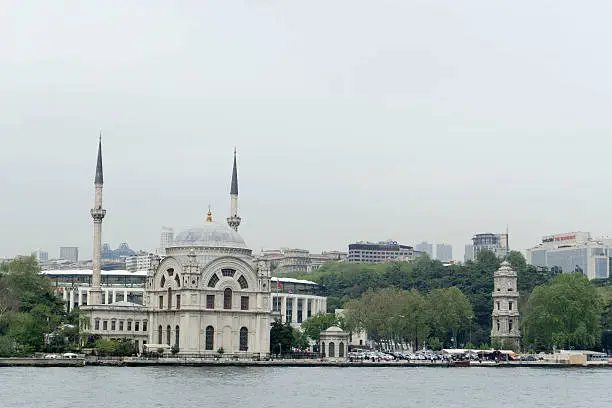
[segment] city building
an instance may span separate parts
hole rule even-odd
[[[66,260],[68,260],[75,263],[79,261],[79,248],[77,247],[60,247],[60,250],[59,259]]]
[[[112,250],[109,244],[105,243],[102,248],[102,261],[116,261],[123,260],[128,257],[136,255],[136,252],[130,248],[128,244],[124,242],[119,245],[116,249]]]
[[[215,222],[210,209],[203,224],[178,233],[169,247],[165,248],[165,258],[156,257],[147,272],[142,305],[126,301],[105,304],[101,302],[101,224],[106,211],[102,209],[102,161],[100,140],[95,183],[95,204],[92,214],[94,221],[94,250],[91,286],[88,305],[81,308],[89,314],[90,324],[89,333],[107,338],[133,338],[140,350],[176,347],[180,354],[211,354],[221,349],[228,355],[248,357],[251,352],[259,355],[268,353],[271,318],[270,308],[272,303],[270,270],[269,263],[256,260],[240,235],[234,222],[237,215],[237,198],[234,193],[236,166],[235,159],[232,178],[231,201],[232,213],[226,223]],[[136,339],[129,327],[133,324],[142,329],[142,335]]]
[[[40,263],[38,264],[48,262],[49,258],[48,252],[44,251],[43,251],[39,249],[39,250],[32,252],[31,255]]]
[[[276,274],[285,274],[289,273],[308,274],[329,262],[340,262],[346,260],[347,254],[339,251],[325,251],[320,254],[311,254],[308,250],[300,249],[281,248],[272,250],[262,250],[259,257],[271,263],[272,271]]]
[[[323,289],[315,282],[290,278],[272,277],[271,282],[272,301],[269,307],[273,317],[284,322],[288,322],[297,328],[304,321],[315,315],[327,312],[327,299],[324,295]],[[125,270],[101,270],[101,304],[108,305],[119,302],[126,302],[138,305],[144,305],[145,285],[148,273],[147,269],[133,272]],[[88,305],[92,281],[92,270],[74,270],[47,270],[41,271],[41,275],[47,277],[53,282],[56,293],[64,299],[68,311]]]
[[[604,279],[610,277],[610,267],[612,260],[612,241],[608,239],[592,239],[590,232],[571,232],[544,236],[539,244],[527,250],[527,260],[529,264],[565,273],[581,272],[590,279]]]
[[[430,258],[433,258],[433,244],[424,241],[420,243],[416,245],[415,244],[415,249],[420,252],[423,252],[428,254]]]
[[[166,227],[162,227],[161,233],[160,236],[160,245],[159,252],[158,250],[159,255],[165,255],[165,249],[171,245],[174,239],[174,230],[171,228]]]
[[[129,256],[125,258],[125,269],[130,272],[134,272],[138,271],[147,270],[150,268],[152,260],[156,256],[152,254],[144,254],[140,254]]]
[[[480,234],[477,234],[473,236],[471,245],[466,245],[464,258],[466,262],[476,260],[480,251],[485,250],[492,251],[497,257],[502,258],[509,252],[509,243],[508,239],[509,237],[508,233],[492,234],[494,233],[484,233]]]
[[[517,274],[505,260],[494,274],[493,305],[492,319],[491,342],[492,345],[497,344],[498,348],[518,350],[520,345],[520,316],[518,307],[519,303],[519,294],[517,286]]]
[[[452,247],[452,246],[448,244],[441,243],[436,245],[436,254],[435,258],[441,262],[445,263],[446,262],[450,262],[453,260]]]
[[[359,263],[377,263],[403,260],[408,261],[413,261],[420,252],[415,250],[413,247],[399,244],[395,241],[384,241],[376,243],[360,241],[349,245],[348,262]]]

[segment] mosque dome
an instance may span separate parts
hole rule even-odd
[[[211,220],[207,220],[202,227],[190,228],[183,231],[176,235],[170,247],[188,247],[192,246],[205,247],[240,248],[247,248],[243,238],[235,231],[225,224],[215,222]]]

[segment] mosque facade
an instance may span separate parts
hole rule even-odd
[[[270,268],[268,263],[256,259],[238,232],[241,220],[238,214],[238,185],[236,155],[235,151],[230,192],[231,212],[225,223],[215,221],[210,210],[201,224],[178,233],[165,250],[165,257],[154,257],[147,273],[142,305],[124,300],[112,303],[102,302],[100,292],[101,226],[106,211],[102,207],[102,157],[100,140],[96,171],[94,208],[91,212],[94,223],[94,253],[91,290],[87,305],[80,308],[89,314],[89,333],[105,338],[126,338],[135,341],[139,350],[153,350],[174,348],[180,354],[201,354],[224,353],[234,355],[267,354],[270,347],[271,301]]]

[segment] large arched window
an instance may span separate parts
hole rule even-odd
[[[161,324],[158,328],[158,344],[162,344],[162,327]]]
[[[328,346],[328,356],[331,357],[335,357],[335,346],[334,342],[330,342]]]
[[[239,279],[238,278],[238,282],[239,284],[241,289],[246,289],[248,288],[248,284],[247,281],[244,276],[241,275]]]
[[[245,326],[240,329],[240,337],[239,341],[240,345],[239,347],[240,351],[247,351],[248,349],[248,330]]]
[[[166,329],[166,344],[169,345],[171,344],[171,328],[169,324]]]
[[[175,344],[176,348],[179,348],[180,344],[179,340],[180,338],[179,334],[180,332],[179,326],[177,325],[176,324],[175,331]]]
[[[344,343],[342,342],[340,342],[339,345],[338,353],[338,357],[344,357],[345,353],[344,347]]]
[[[206,328],[205,335],[205,349],[208,350],[213,350],[214,344],[214,329],[211,325]]]
[[[213,274],[208,283],[208,287],[214,288],[219,281],[219,277],[215,274]]]
[[[231,309],[232,307],[232,291],[230,288],[226,288],[224,291],[224,309]]]

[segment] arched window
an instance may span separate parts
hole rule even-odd
[[[329,348],[328,352],[328,356],[331,357],[335,357],[335,346],[334,342],[330,342],[328,348]]]
[[[175,277],[175,282],[177,286],[177,288],[180,288],[180,278],[178,274]]]
[[[168,268],[167,271],[168,276],[173,276],[174,270],[173,268]]]
[[[321,342],[320,352],[322,356],[325,356],[325,342]]]
[[[162,344],[162,327],[161,324],[158,328],[158,344]]]
[[[208,283],[208,287],[214,288],[219,281],[219,277],[215,274],[213,274]]]
[[[169,324],[166,329],[166,344],[169,345],[170,345],[171,337],[171,328]]]
[[[248,288],[248,284],[244,276],[242,274],[238,280],[239,286],[240,284],[241,289],[246,289]]]
[[[165,276],[162,276],[160,284],[160,287],[163,288],[165,286],[166,280]]]
[[[230,288],[226,288],[224,291],[224,309],[231,309],[232,307],[232,291]]]
[[[214,329],[211,325],[206,328],[205,335],[205,349],[208,350],[213,350],[214,344]]]
[[[225,277],[233,277],[235,273],[235,270],[233,269],[229,269],[229,268],[227,269],[222,269],[222,275]]]
[[[345,352],[344,347],[344,343],[342,342],[339,343],[338,357],[344,357]]]
[[[180,330],[178,325],[176,325],[175,330],[175,345],[178,349],[180,345],[180,340],[179,342],[180,337],[179,334]]]
[[[239,344],[240,342],[239,349],[241,351],[247,351],[248,349],[248,330],[245,326],[240,329],[240,335]]]

